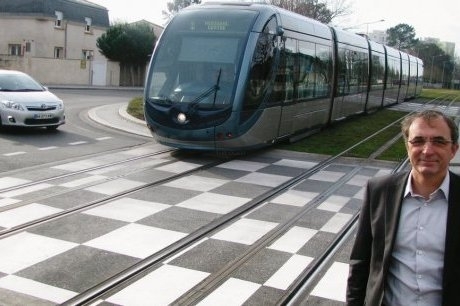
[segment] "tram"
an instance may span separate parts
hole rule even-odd
[[[420,59],[395,49],[372,41],[362,36],[333,27],[269,4],[222,2],[190,6],[180,11],[165,28],[154,49],[146,81],[144,97],[144,112],[147,125],[155,139],[160,143],[177,148],[199,150],[232,151],[250,150],[268,146],[280,141],[296,141],[336,121],[361,113],[366,113],[416,97],[422,89],[423,63]]]

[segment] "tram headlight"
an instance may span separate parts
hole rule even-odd
[[[181,124],[183,124],[187,123],[188,120],[186,115],[185,114],[181,112],[182,113],[178,113],[177,117],[176,117],[178,122]]]

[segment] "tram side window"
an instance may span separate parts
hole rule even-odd
[[[400,67],[399,60],[398,60],[391,58],[388,62],[388,69],[389,67],[388,74],[387,87],[390,88],[395,88],[399,87],[400,83]]]
[[[330,95],[331,89],[332,67],[332,52],[331,47],[321,45],[317,43],[316,47],[315,68],[316,81],[315,92],[315,97],[326,97]]]
[[[383,87],[384,80],[385,66],[385,59],[384,55],[373,55],[372,58],[372,68],[371,81],[371,85],[372,89],[382,89]]]
[[[296,40],[290,38],[286,38],[280,52],[280,61],[276,73],[271,94],[269,101],[270,104],[274,104],[281,103],[285,101],[289,101],[293,99],[294,85],[294,80],[295,70],[297,70],[298,66],[296,62]]]
[[[270,81],[270,77],[272,74],[277,47],[276,32],[276,20],[274,16],[266,25],[263,31],[259,36],[255,49],[251,64],[251,69],[245,95],[245,99],[243,107],[243,111],[253,110],[257,109],[262,102],[268,90]],[[250,115],[249,113],[245,115]]]
[[[316,75],[314,67],[315,59],[315,44],[310,42],[299,41],[299,48],[298,57],[299,67],[298,72],[297,99],[304,99],[313,98],[315,94]]]
[[[344,95],[359,93],[363,91],[365,87],[368,73],[367,70],[367,59],[364,53],[349,49],[341,48],[339,50],[339,70],[338,76],[339,94]]]

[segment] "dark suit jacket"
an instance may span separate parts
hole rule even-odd
[[[347,291],[347,305],[367,305],[376,306],[382,304],[386,277],[388,270],[398,225],[404,189],[409,173],[405,172],[393,175],[371,179],[367,185],[364,202],[361,210],[356,238],[350,257],[350,267]],[[443,305],[460,305],[460,177],[450,172],[450,179],[448,209],[443,277]]]

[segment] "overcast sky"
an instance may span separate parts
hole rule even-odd
[[[361,25],[355,29],[362,32],[377,30],[385,30],[394,26],[400,23],[405,23],[414,27],[417,38],[422,38],[431,37],[438,38],[442,41],[447,41],[456,43],[456,54],[460,55],[460,0],[442,0],[432,1],[410,0],[346,0],[351,6],[352,14],[339,20],[335,20],[335,24],[339,23],[343,27],[349,27]],[[109,10],[109,17],[111,22],[118,21],[123,21],[130,22],[144,19],[159,25],[164,25],[165,21],[162,17],[161,11],[166,9],[166,3],[173,0],[157,0],[153,1],[141,0],[131,0],[127,1],[111,0],[88,0],[94,3],[104,6]],[[383,22],[375,22],[383,19],[386,20]]]

